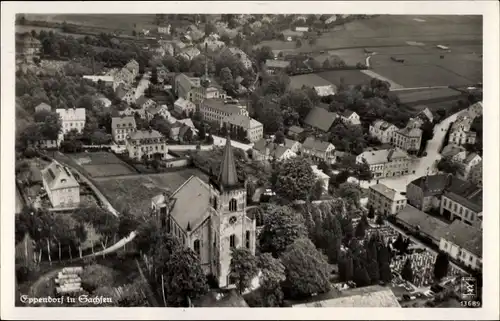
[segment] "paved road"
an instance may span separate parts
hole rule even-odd
[[[245,151],[252,148],[253,147],[253,143],[249,144],[245,144],[232,140],[231,139],[231,144],[233,147],[241,149]],[[224,146],[226,143],[226,139],[218,136],[213,135],[214,142],[214,146]]]
[[[148,75],[144,75],[139,82],[137,87],[136,90],[135,98],[137,99],[144,94],[145,90],[149,87],[149,77]]]
[[[427,154],[425,157],[418,158],[413,167],[415,173],[403,176],[379,179],[379,183],[387,185],[389,187],[402,192],[406,191],[406,186],[412,181],[427,174],[433,174],[437,173],[436,165],[441,158],[439,151],[444,142],[445,135],[451,123],[456,120],[458,115],[464,111],[460,111],[450,116],[441,122],[435,125],[433,138],[427,142],[426,150]],[[377,183],[377,180],[372,180],[371,182],[363,181],[360,183],[361,187],[366,188]]]

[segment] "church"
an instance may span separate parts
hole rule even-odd
[[[239,180],[229,137],[226,142],[223,158],[219,174],[210,176],[207,182],[194,175],[187,180],[171,195],[163,194],[156,196],[152,199],[152,211],[161,221],[162,227],[179,239],[181,243],[190,248],[199,256],[201,265],[206,274],[212,274],[218,281],[221,288],[234,284],[230,276],[231,249],[235,248],[246,247],[255,255],[256,233],[256,223],[255,218],[247,216],[246,209],[246,181]]]

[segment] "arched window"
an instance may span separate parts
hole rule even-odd
[[[245,237],[246,247],[248,249],[250,249],[250,231],[246,231],[246,239]]]
[[[235,248],[236,246],[236,239],[235,234],[231,234],[233,235],[230,235],[230,248]]]
[[[200,239],[199,241],[198,239],[194,241],[194,251],[199,257],[200,253]]]
[[[234,198],[230,200],[229,205],[229,211],[233,212],[236,211],[237,211],[237,203],[236,198],[235,200]]]

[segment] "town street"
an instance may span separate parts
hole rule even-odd
[[[245,151],[252,148],[253,147],[253,143],[249,144],[245,144],[232,140],[231,139],[231,144],[233,147],[241,149]],[[212,135],[212,136],[214,140],[214,146],[224,146],[226,143],[226,139],[218,136]]]
[[[450,116],[441,122],[435,125],[433,138],[427,142],[426,151],[427,155],[418,159],[415,163],[412,170],[416,172],[413,174],[403,176],[378,179],[378,182],[396,190],[402,192],[406,191],[406,186],[412,181],[427,174],[432,174],[437,173],[436,164],[441,159],[440,150],[443,143],[444,145],[444,139],[447,131],[451,123],[455,121],[458,115],[464,111],[460,111]],[[376,179],[369,181],[362,181],[360,184],[361,187],[366,188],[377,183]]]
[[[149,86],[150,80],[149,82],[150,76],[146,74],[144,74],[144,75],[139,82],[137,86],[135,95],[135,99],[137,99],[143,95],[145,91]]]

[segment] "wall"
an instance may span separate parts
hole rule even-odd
[[[201,147],[200,148],[200,150],[205,151],[213,150],[214,146],[212,145],[169,145],[168,147],[170,151],[184,151],[193,150],[193,151],[197,150],[197,146]]]
[[[174,168],[187,166],[189,165],[189,161],[187,158],[184,158],[180,159],[174,159],[165,161],[165,164],[166,168]]]

